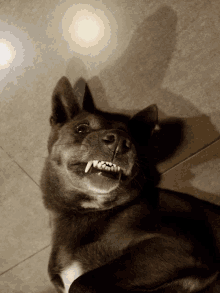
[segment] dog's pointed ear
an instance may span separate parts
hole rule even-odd
[[[52,99],[52,115],[50,119],[51,126],[52,125],[54,125],[58,123],[65,123],[74,117],[80,110],[79,104],[75,95],[74,94],[73,89],[68,79],[64,76],[58,81],[58,82],[53,92]]]
[[[95,107],[94,101],[93,100],[91,92],[86,82],[85,88],[85,92],[83,101],[83,105],[82,106],[83,110],[87,111],[91,113],[94,113],[96,108]]]
[[[133,137],[137,140],[135,141],[143,142],[147,142],[153,132],[155,128],[158,123],[158,109],[156,104],[152,104],[139,112],[132,117],[129,122],[129,128]]]

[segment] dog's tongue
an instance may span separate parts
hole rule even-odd
[[[105,193],[109,192],[117,187],[120,183],[119,174],[115,172],[115,173],[103,170],[102,170],[92,167],[89,171],[88,173],[84,173],[86,174],[85,178],[88,180],[89,184],[89,189],[93,190],[100,193]]]

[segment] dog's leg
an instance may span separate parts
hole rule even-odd
[[[168,190],[158,189],[158,210],[162,212],[166,212],[172,215],[178,215],[176,216],[186,215],[188,218],[204,222],[204,226],[210,230],[210,242],[213,237],[214,239],[214,244],[216,248],[215,254],[220,263],[220,206],[215,205],[206,201],[198,199],[194,197],[187,194],[180,193]]]
[[[87,273],[81,276],[73,282],[68,293],[109,293],[142,292],[164,292],[189,293],[197,292],[210,285],[217,278],[218,272],[211,265],[203,264],[199,265],[196,259],[192,260],[192,256],[183,250],[178,251],[173,249],[172,244],[170,240],[164,239],[158,237],[150,240],[145,240],[138,244],[126,250],[125,254],[105,265]]]
[[[52,250],[50,257],[50,258],[48,266],[48,272],[50,280],[53,284],[56,289],[57,292],[60,293],[64,293],[64,286],[60,276],[59,275],[59,269],[57,267],[56,262],[56,256],[57,258],[56,251],[54,250]]]

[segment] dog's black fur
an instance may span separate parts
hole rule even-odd
[[[53,94],[52,101],[51,131],[48,143],[49,156],[46,160],[41,181],[44,204],[49,211],[53,233],[51,257],[49,263],[49,275],[58,292],[68,292],[72,293],[87,292],[91,293],[116,292],[204,292],[218,280],[220,237],[220,208],[213,204],[200,200],[188,195],[152,187],[146,176],[147,166],[141,158],[157,122],[157,106],[152,105],[130,118],[115,114],[103,113],[95,108],[87,85],[82,108],[80,107],[67,78],[63,77],[59,80]],[[112,162],[121,168],[120,175],[109,177],[106,172],[92,168],[85,174],[86,163],[92,160]],[[144,157],[152,155],[148,153]]]

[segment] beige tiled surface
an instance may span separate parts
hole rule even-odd
[[[33,180],[0,148],[0,160],[1,164],[0,175],[1,184],[0,209],[0,229],[1,233],[0,250],[0,274],[9,269],[38,251],[50,243],[50,234],[48,217],[42,203],[41,196],[39,188]]]
[[[97,104],[100,108],[132,114],[152,103],[157,103],[159,107],[159,114],[161,122],[166,117],[180,117],[185,125],[184,140],[171,160],[167,159],[159,164],[160,171],[164,171],[191,155],[218,138],[220,125],[219,114],[220,107],[218,95],[218,90],[220,51],[220,32],[218,3],[206,0],[180,1],[176,0],[156,1],[140,0],[136,2],[132,1],[104,1],[105,7],[109,8],[113,17],[118,25],[116,50],[108,56],[102,54],[92,58],[75,54],[63,38],[59,28],[63,16],[69,7],[78,1],[17,1],[1,2],[0,18],[4,29],[9,30],[20,38],[28,52],[22,65],[11,72],[0,82],[1,97],[0,101],[1,113],[0,121],[1,127],[0,145],[10,153],[35,179],[39,180],[38,171],[32,157],[41,158],[46,156],[45,140],[48,134],[48,118],[50,110],[50,96],[56,82],[63,74],[67,75],[73,84],[80,76],[88,79]],[[90,3],[98,7],[97,1],[90,1]],[[199,131],[201,124],[204,132]]]
[[[182,162],[175,167],[168,171],[163,173],[161,182],[160,187],[190,194],[202,199],[207,200],[216,204],[220,205],[220,139],[210,146],[191,157]]]
[[[50,237],[47,214],[42,204],[39,186],[40,173],[47,153],[46,142],[49,131],[50,100],[53,89],[58,79],[63,75],[67,75],[73,84],[80,76],[88,80],[96,103],[101,109],[132,114],[152,103],[158,103],[161,129],[157,136],[157,147],[155,153],[148,154],[157,158],[158,169],[163,173],[161,186],[189,193],[219,204],[220,184],[219,151],[220,115],[219,81],[220,77],[220,5],[218,0],[141,0],[135,1],[131,0],[121,1],[114,0],[94,1],[81,1],[81,3],[90,4],[105,11],[110,20],[110,24],[117,24],[117,33],[112,26],[112,43],[97,56],[91,57],[76,54],[64,38],[59,28],[61,20],[67,9],[79,1],[69,0],[56,0],[52,1],[36,0],[22,0],[0,1],[0,40],[8,31],[19,40],[17,48],[17,57],[22,63],[9,71],[1,70],[0,75],[0,204],[0,230],[3,241],[0,242],[0,292],[35,292],[50,293],[54,292],[48,281],[46,271],[49,248],[43,249],[49,245]],[[179,119],[183,127],[178,127],[176,120],[172,126],[172,119]],[[111,52],[111,44],[116,49]]]
[[[55,291],[49,280],[47,276],[47,265],[50,251],[50,247],[39,252],[10,270],[4,274],[0,276],[0,292],[5,293],[55,293]]]

